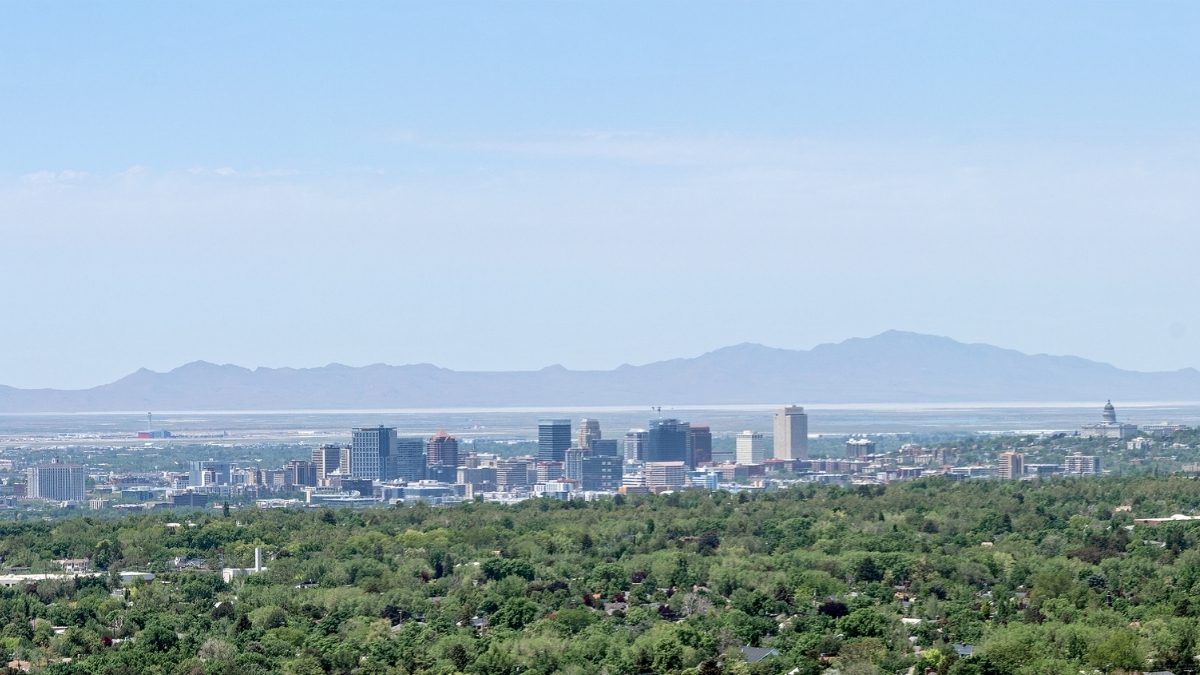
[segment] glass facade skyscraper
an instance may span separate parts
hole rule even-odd
[[[395,428],[379,426],[374,428],[354,428],[352,434],[352,439],[348,459],[348,473],[350,478],[369,480],[378,480],[386,478],[389,457],[397,437]]]
[[[564,461],[566,450],[570,448],[572,443],[571,423],[569,419],[545,419],[538,422],[538,461],[553,461],[560,462]]]
[[[642,459],[647,462],[670,462],[677,461],[686,463],[691,460],[690,440],[691,442],[690,424],[673,418],[650,420]]]

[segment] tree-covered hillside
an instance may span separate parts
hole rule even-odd
[[[423,507],[330,511],[236,511],[101,519],[81,517],[0,525],[0,551],[7,569],[47,570],[55,559],[88,557],[105,573],[99,577],[23,583],[0,591],[0,636],[10,657],[36,671],[59,673],[789,673],[813,673],[835,668],[845,675],[933,668],[940,673],[973,674],[1110,672],[1193,668],[1200,645],[1200,525],[1131,526],[1134,518],[1190,511],[1200,506],[1200,481],[1130,477],[1036,482],[926,480],[873,489],[807,488],[755,495],[699,492],[592,502],[533,501],[507,507],[472,503],[445,509]],[[218,567],[250,567],[255,546],[263,549],[266,571],[223,583]],[[121,587],[120,570],[151,570],[158,579]]]

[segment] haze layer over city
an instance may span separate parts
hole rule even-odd
[[[1194,3],[557,1],[84,3],[55,0],[0,8],[0,323],[0,671],[38,675],[517,675],[1195,675],[1200,655],[1200,330],[1194,323],[1200,223],[1200,5]]]

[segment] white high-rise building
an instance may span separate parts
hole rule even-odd
[[[626,433],[623,446],[623,452],[625,460],[633,462],[642,460],[644,457],[645,446],[647,441],[648,433],[645,429],[631,429]]]
[[[566,451],[563,466],[563,477],[568,480],[582,481],[583,475],[583,465],[585,456],[587,456],[587,451],[582,448],[571,448]]]
[[[27,497],[33,499],[42,499],[54,501],[83,502],[85,497],[86,477],[86,470],[82,465],[63,464],[55,460],[49,464],[33,465],[27,469]]]
[[[808,419],[803,407],[795,406],[789,406],[776,411],[774,418],[774,436],[773,440],[774,454],[775,459],[808,459]]]
[[[762,463],[767,459],[765,439],[763,433],[746,430],[736,436],[736,463],[745,465]]]
[[[1065,474],[1082,475],[1099,475],[1101,472],[1101,462],[1099,456],[1094,456],[1078,454],[1073,454],[1066,457],[1063,464]]]

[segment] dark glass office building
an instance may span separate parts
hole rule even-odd
[[[409,481],[419,481],[426,477],[425,439],[418,437],[399,437],[393,441],[393,448],[388,464],[387,478]]]
[[[591,439],[589,447],[592,455],[599,456],[620,456],[620,445],[617,439]]]
[[[538,460],[543,462],[548,461],[564,462],[566,450],[570,448],[572,443],[571,423],[569,419],[547,419],[539,421],[538,427]]]
[[[712,435],[709,426],[690,426],[691,448],[691,460],[689,463],[693,468],[703,464],[712,462]]]
[[[623,476],[623,461],[621,457],[608,455],[591,455],[583,458],[581,464],[581,489],[592,491],[616,491],[621,487]]]
[[[690,424],[673,418],[650,420],[643,456],[643,460],[647,462],[663,462],[678,461],[686,463],[691,462],[691,441]]]

